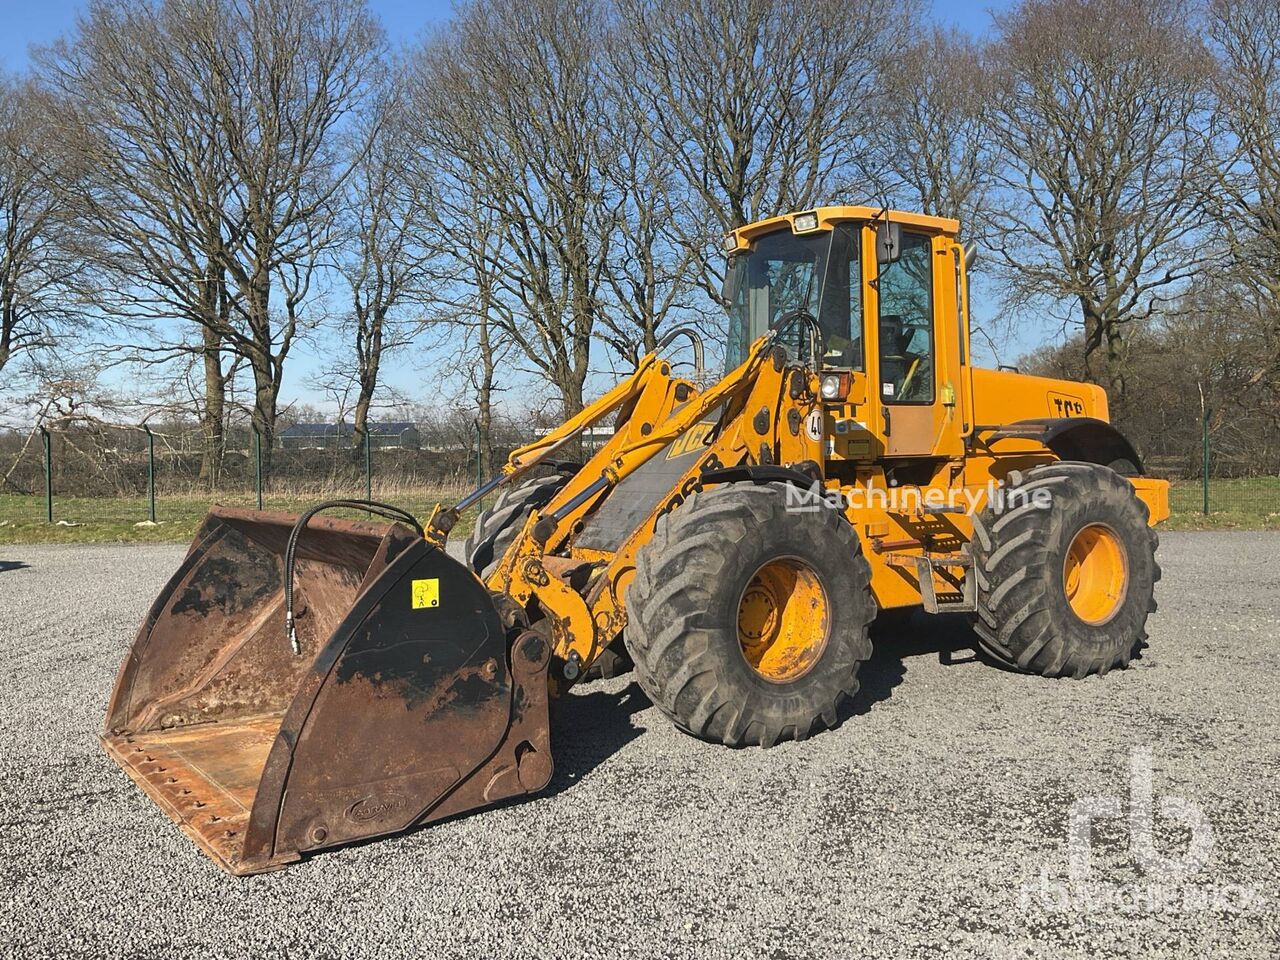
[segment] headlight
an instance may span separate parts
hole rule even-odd
[[[849,373],[830,373],[823,376],[820,383],[820,394],[823,399],[829,401],[843,401],[848,396],[851,380]]]
[[[818,229],[818,217],[815,211],[796,215],[793,219],[793,232],[800,233],[814,231]]]
[[[738,242],[735,234],[730,233],[724,237],[723,245],[725,250],[729,252],[735,251],[738,247]]]

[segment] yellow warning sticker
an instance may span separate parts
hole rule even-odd
[[[412,580],[412,599],[411,604],[413,609],[435,608],[439,606],[439,579],[435,578]]]

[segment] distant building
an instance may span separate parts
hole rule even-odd
[[[297,423],[290,426],[278,435],[280,446],[285,449],[332,449],[337,446],[350,446],[354,441],[354,424]],[[417,427],[411,422],[371,422],[368,426],[371,446],[377,448],[396,448],[418,450],[421,444],[421,436]]]

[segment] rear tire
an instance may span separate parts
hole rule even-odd
[[[636,553],[636,576],[627,589],[626,645],[635,661],[637,680],[654,703],[685,732],[734,747],[800,740],[837,724],[840,703],[856,694],[858,666],[872,654],[868,631],[877,609],[870,588],[870,569],[856,532],[838,511],[787,512],[787,492],[781,485],[737,483],[696,492],[678,508],[660,518],[653,538]]]
[[[568,475],[558,473],[532,478],[521,484],[504,489],[492,507],[480,513],[477,517],[472,535],[465,541],[464,552],[471,569],[484,580],[491,573],[517,535],[531,512],[546,505],[570,479]]]
[[[1089,463],[1060,462],[1010,474],[998,500],[989,504],[975,517],[972,549],[977,580],[977,610],[973,625],[986,652],[1012,667],[1050,677],[1080,677],[1126,666],[1146,641],[1146,617],[1155,610],[1154,586],[1161,574],[1154,557],[1158,536],[1148,525],[1148,510],[1125,479],[1108,467]]]

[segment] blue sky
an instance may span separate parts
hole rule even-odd
[[[21,70],[28,63],[28,48],[32,45],[46,45],[72,27],[77,13],[88,5],[84,0],[0,0],[0,65],[11,72]],[[371,0],[370,6],[382,19],[392,37],[398,42],[411,42],[428,25],[448,17],[452,4],[441,0]]]
[[[0,0],[0,68],[17,72],[27,66],[29,46],[48,44],[73,25],[76,13],[87,5],[81,0]],[[393,39],[398,42],[411,42],[428,26],[447,17],[452,4],[441,0],[370,0],[370,6],[381,18]],[[932,7],[935,20],[979,34],[985,31],[990,24],[989,9],[1007,9],[1012,0],[936,0]],[[851,5],[850,10],[853,15],[857,5]]]
[[[19,72],[29,66],[29,48],[48,45],[73,27],[77,13],[87,6],[86,0],[0,0],[0,71]],[[369,5],[382,20],[394,44],[411,44],[433,25],[447,19],[453,0],[369,0]],[[980,35],[988,30],[991,22],[990,11],[1007,9],[1014,0],[934,0],[932,11],[935,21]],[[323,395],[310,382],[320,366],[320,356],[325,347],[303,343],[296,346],[288,364],[282,398],[328,406]],[[425,372],[421,367],[402,358],[385,371],[384,382],[411,398],[425,400],[431,391],[424,383]],[[974,314],[977,321],[984,320],[981,289],[975,289]],[[851,15],[855,15],[856,5],[850,5]]]

